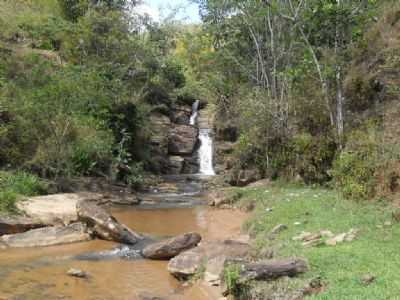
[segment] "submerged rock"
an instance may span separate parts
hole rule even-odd
[[[96,236],[102,239],[114,241],[126,244],[135,244],[137,241],[142,239],[142,236],[134,232],[124,225],[119,223],[115,218],[102,208],[97,205],[92,201],[81,200],[77,204],[77,212],[79,220],[86,223],[93,231]]]
[[[152,244],[148,246],[143,249],[143,257],[150,259],[169,259],[174,257],[184,251],[192,248],[196,246],[201,240],[201,236],[197,233],[188,233],[175,237],[156,243]]]
[[[116,259],[131,260],[143,258],[140,247],[136,247],[137,243],[134,248],[131,246],[125,245],[121,245],[115,248],[110,250],[106,250],[95,252],[84,253],[74,257],[75,260],[92,261],[109,260]]]
[[[90,235],[87,231],[87,228],[85,224],[79,223],[75,223],[67,226],[60,226],[48,227],[30,230],[23,233],[14,234],[10,235],[5,235],[0,238],[0,243],[8,247],[37,247],[50,246],[85,241],[92,239]]]
[[[27,231],[33,229],[44,227],[46,226],[44,223],[37,219],[29,218],[21,216],[0,216],[0,235],[22,233]]]

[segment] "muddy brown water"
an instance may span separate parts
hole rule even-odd
[[[63,299],[94,300],[137,300],[141,294],[157,296],[173,300],[203,300],[210,299],[209,293],[199,286],[185,288],[167,272],[167,262],[144,260],[125,260],[83,261],[72,259],[71,256],[94,251],[100,251],[114,248],[117,244],[110,242],[96,240],[88,242],[53,247],[39,248],[9,249],[0,251],[0,299],[31,300]],[[245,213],[225,210],[212,210],[202,206],[186,208],[152,209],[143,209],[123,208],[113,209],[113,215],[120,221],[136,231],[156,236],[169,236],[191,231],[199,232],[205,240],[214,239],[223,239],[236,236],[245,217]],[[79,279],[67,276],[66,272],[71,268],[82,269],[90,274],[89,279]]]

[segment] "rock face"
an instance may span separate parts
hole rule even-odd
[[[50,246],[71,243],[85,241],[90,240],[91,238],[87,231],[87,227],[81,223],[75,223],[68,226],[58,226],[35,229],[22,233],[15,234],[9,235],[5,235],[0,238],[0,244],[6,245],[8,247],[37,247]]]
[[[185,159],[183,157],[179,156],[170,156],[169,159],[169,166],[170,174],[177,175],[177,174],[181,174],[183,169]]]
[[[79,220],[86,223],[93,231],[95,235],[102,239],[114,241],[127,244],[135,244],[138,240],[142,239],[142,237],[128,228],[124,225],[120,224],[115,218],[108,213],[102,208],[95,204],[93,201],[82,200],[77,203],[77,212]]]
[[[151,152],[152,159],[150,163],[150,169],[155,173],[165,173],[168,169],[168,139],[169,131],[172,125],[171,121],[169,117],[157,112],[153,112],[150,117],[151,131],[152,133],[150,138]]]
[[[170,129],[169,133],[168,150],[170,154],[175,155],[190,155],[194,152],[198,137],[199,132],[197,128],[193,126],[187,125],[175,125]]]
[[[192,248],[196,246],[201,240],[201,236],[196,233],[187,233],[182,235],[153,244],[148,246],[143,249],[143,257],[150,259],[169,259],[179,254],[184,251]]]
[[[44,223],[39,220],[20,216],[15,216],[11,217],[7,216],[0,216],[0,236],[7,234],[11,234],[22,233],[27,231],[33,229],[44,227],[46,226]]]
[[[249,244],[238,241],[230,240],[226,240],[224,241],[216,241],[203,243],[199,246],[190,250],[186,251],[171,259],[168,265],[168,271],[176,277],[185,279],[195,274],[202,266],[205,262],[210,261],[218,262],[213,266],[206,266],[206,273],[208,271],[208,277],[210,281],[215,281],[218,274],[222,272],[224,261],[229,258],[241,258],[247,256],[250,250]]]
[[[192,108],[189,106],[182,105],[180,106],[174,106],[171,112],[170,118],[174,123],[182,125],[188,125],[190,122],[190,117],[192,113]]]

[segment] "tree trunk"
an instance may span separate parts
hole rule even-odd
[[[240,281],[244,283],[250,280],[267,280],[276,279],[280,277],[287,276],[292,277],[297,275],[308,271],[308,265],[306,261],[302,259],[296,258],[287,258],[289,259],[273,260],[265,262],[247,263],[241,265],[241,272]]]

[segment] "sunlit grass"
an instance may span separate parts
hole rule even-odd
[[[334,191],[320,188],[314,188],[278,185],[271,187],[243,190],[243,201],[257,201],[257,206],[254,217],[248,222],[247,227],[255,236],[255,244],[257,248],[270,247],[276,250],[277,257],[298,256],[307,258],[312,270],[300,278],[305,284],[312,278],[321,277],[326,286],[325,292],[308,298],[313,299],[400,299],[400,274],[398,270],[400,266],[400,228],[399,224],[392,223],[391,216],[392,208],[388,203],[354,202],[343,199]],[[352,228],[361,230],[356,240],[339,244],[335,246],[304,247],[300,241],[293,241],[293,237],[304,231],[311,232],[318,232],[322,230],[329,230],[336,234],[347,232]],[[278,224],[288,224],[288,229],[282,232],[273,239],[269,238],[271,229]],[[376,281],[369,285],[362,284],[361,277],[366,274],[376,275]]]

